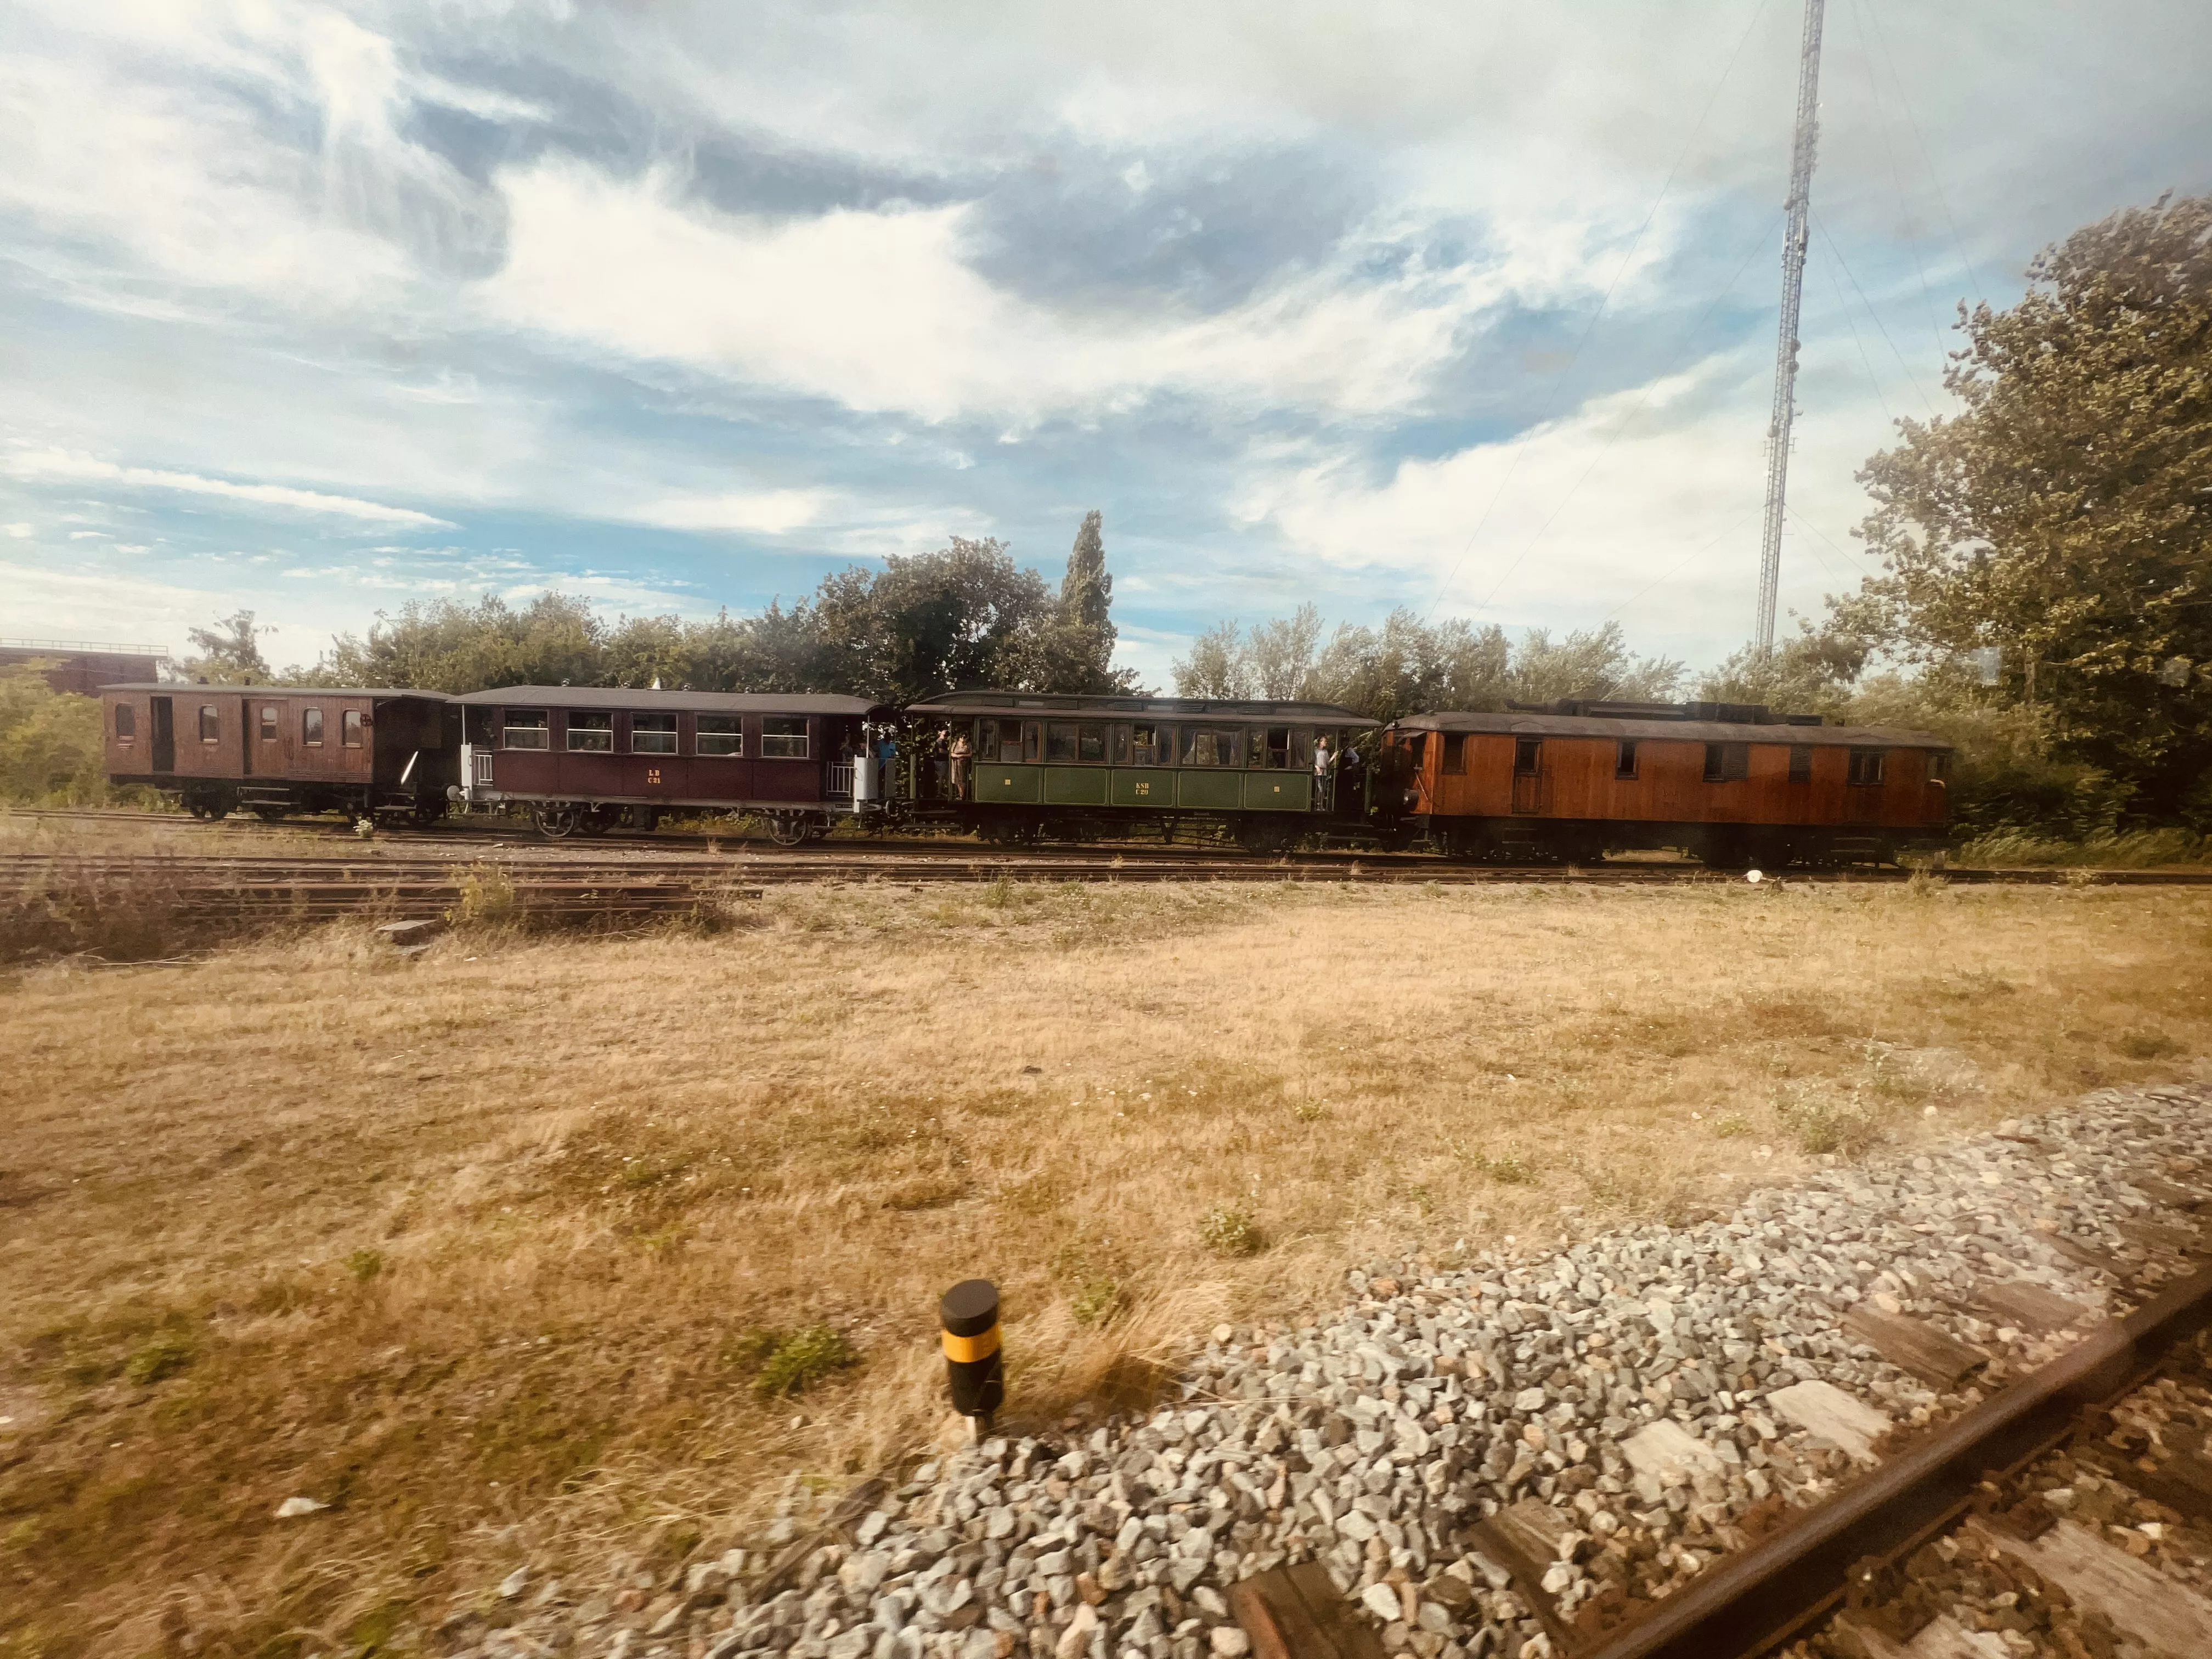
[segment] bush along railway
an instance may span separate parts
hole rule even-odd
[[[1632,1227],[1555,1250],[1375,1262],[1348,1275],[1343,1304],[1305,1325],[1221,1325],[1146,1406],[1050,1425],[1027,1419],[1012,1383],[994,1438],[879,1477],[639,1587],[627,1560],[605,1595],[571,1570],[563,1601],[517,1615],[507,1631],[456,1629],[453,1650],[490,1657],[517,1636],[539,1649],[838,1656],[1329,1659],[1407,1652],[1426,1659],[1893,1658],[2191,1659],[2212,1649],[2212,1088],[2100,1091],[2070,1109],[1950,1146],[1817,1170],[1802,1185],[1752,1193],[1730,1212]],[[1024,1310],[1008,1305],[1004,1343],[1018,1364]]]
[[[900,709],[842,696],[521,686],[449,696],[410,690],[131,684],[105,689],[107,771],[113,781],[173,792],[195,814],[218,817],[242,807],[265,817],[332,811],[434,824],[452,810],[526,812],[548,838],[653,830],[665,813],[750,815],[786,847],[821,839],[833,829],[965,830],[996,844],[1214,838],[1259,853],[1329,847],[1442,851],[1460,860],[1525,864],[1593,863],[1610,851],[1674,847],[1719,867],[1894,863],[1905,850],[1941,846],[1948,828],[1948,746],[1936,736],[1892,727],[1840,728],[1749,705],[1559,703],[1497,714],[1436,713],[1382,725],[1339,708],[1313,703],[959,692]]]

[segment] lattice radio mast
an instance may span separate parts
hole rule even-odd
[[[1775,633],[1785,495],[1799,347],[1798,333],[1803,271],[1808,244],[1809,193],[1817,140],[1817,94],[1825,0],[1807,0],[1783,261],[1783,285],[1769,448],[1756,632],[1757,653],[1762,659],[1771,653]]]

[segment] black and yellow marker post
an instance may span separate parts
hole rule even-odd
[[[955,1411],[969,1419],[978,1440],[989,1432],[994,1415],[1004,1402],[1004,1390],[999,1294],[994,1285],[985,1279],[969,1279],[955,1285],[941,1297],[939,1312],[951,1397]]]

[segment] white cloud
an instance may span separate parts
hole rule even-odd
[[[29,538],[33,532],[33,526],[28,522],[15,522],[0,526],[0,531],[11,538],[21,539]]]
[[[640,522],[682,530],[744,532],[778,535],[812,524],[821,519],[828,499],[823,491],[780,489],[757,492],[665,499],[641,507],[626,516]]]
[[[967,263],[968,207],[830,211],[811,218],[764,222],[712,216],[683,204],[671,173],[621,181],[574,161],[551,160],[501,176],[512,211],[509,263],[477,293],[489,315],[634,356],[684,363],[872,411],[901,411],[933,421],[981,414],[1032,421],[1048,413],[1125,409],[1156,392],[1183,393],[1246,407],[1370,416],[1415,406],[1479,314],[1532,274],[1513,265],[1431,267],[1414,258],[1390,276],[1365,276],[1356,268],[1374,246],[1347,246],[1328,270],[1299,273],[1236,310],[1212,317],[1093,317],[1050,312],[994,289]]]
[[[50,448],[17,451],[0,462],[0,472],[24,481],[97,481],[118,483],[135,488],[173,490],[420,528],[453,528],[447,521],[413,510],[355,498],[274,484],[238,483],[188,473],[123,465],[75,452]]]

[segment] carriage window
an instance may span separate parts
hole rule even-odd
[[[607,712],[571,712],[567,720],[566,748],[572,752],[611,752],[613,746],[613,714]]]
[[[695,750],[701,757],[735,757],[743,755],[742,723],[737,716],[700,715],[696,718]]]
[[[1449,733],[1445,735],[1443,761],[1443,770],[1445,774],[1460,775],[1466,771],[1466,752],[1467,733]]]
[[[118,704],[115,709],[115,734],[119,743],[128,744],[135,740],[135,709],[131,706]]]
[[[1879,786],[1884,782],[1886,751],[1881,750],[1853,748],[1849,751],[1848,781],[1850,785]]]
[[[980,763],[988,763],[998,759],[1000,744],[999,722],[992,719],[979,720],[976,726],[975,755]]]
[[[1293,769],[1305,770],[1310,768],[1313,759],[1315,733],[1311,728],[1300,727],[1292,729],[1290,763]]]
[[[1102,724],[1085,723],[1079,727],[1078,761],[1091,763],[1103,763],[1106,758],[1106,727]]]
[[[1947,782],[1950,775],[1952,757],[1950,751],[1935,751],[1928,755],[1926,767],[1926,776],[1930,781]]]
[[[275,742],[278,735],[278,708],[273,705],[263,705],[259,712],[259,735],[262,741]]]
[[[1249,765],[1271,769],[1285,769],[1291,765],[1291,729],[1287,727],[1255,727],[1247,733],[1251,748]]]
[[[1709,782],[1747,780],[1748,774],[1748,744],[1735,743],[1706,744],[1703,779]]]
[[[1541,740],[1538,738],[1522,738],[1516,739],[1514,768],[1516,775],[1535,775],[1540,771]]]
[[[631,721],[631,753],[673,755],[678,752],[677,716],[672,713],[633,714]]]
[[[1809,782],[1812,777],[1813,762],[1813,748],[1809,745],[1791,745],[1789,755],[1788,781],[1791,782]]]
[[[1073,762],[1077,759],[1078,728],[1074,723],[1048,723],[1046,731],[1046,758],[1048,762]]]
[[[1632,739],[1618,742],[1615,773],[1616,779],[1634,780],[1638,776],[1638,744]]]
[[[342,712],[342,746],[360,748],[362,744],[363,716],[360,710],[348,709]]]
[[[323,711],[318,708],[308,708],[303,711],[301,718],[301,738],[305,746],[322,746],[324,742],[325,719]]]
[[[198,721],[200,739],[204,743],[215,743],[220,740],[220,712],[216,706],[202,706],[199,710]]]
[[[1172,763],[1174,752],[1174,734],[1171,728],[1157,724],[1136,723],[1130,727],[1130,763],[1138,766],[1165,766]]]
[[[545,710],[508,709],[504,711],[501,745],[509,750],[544,750],[550,746],[548,715]]]
[[[1241,733],[1237,728],[1193,726],[1183,728],[1182,764],[1189,767],[1233,767],[1239,763],[1238,753]]]
[[[1033,763],[1041,759],[1043,726],[1042,722],[1035,720],[1023,721],[1023,757],[1026,762]]]
[[[771,717],[763,718],[762,751],[763,757],[807,759],[809,753],[807,720],[802,717]]]

